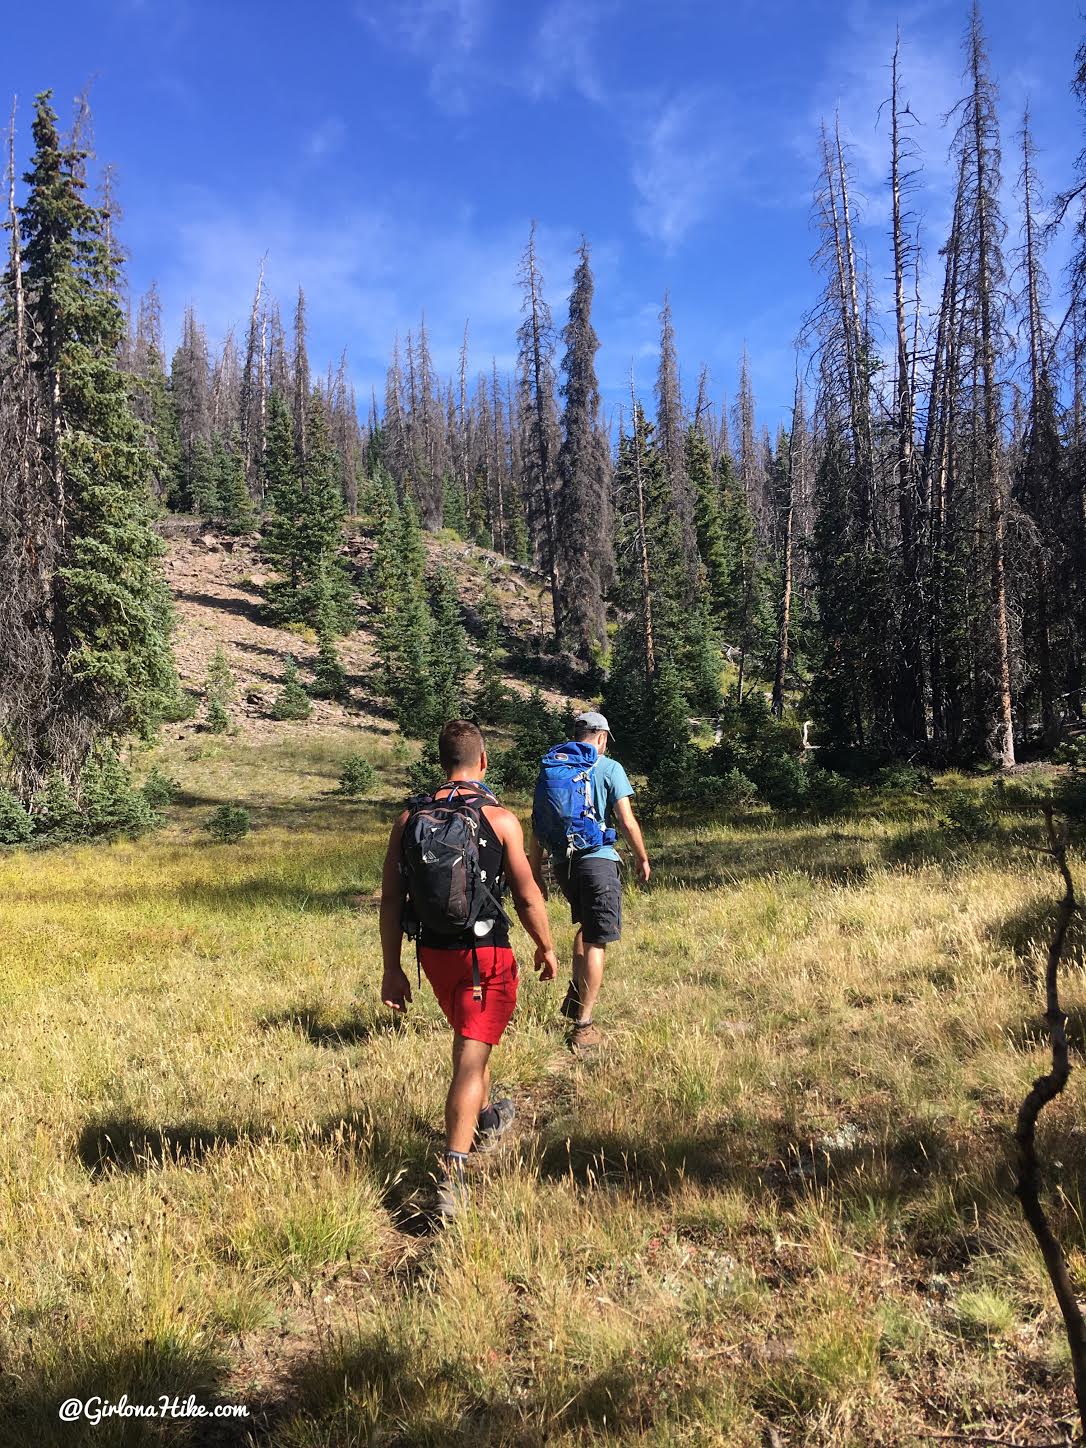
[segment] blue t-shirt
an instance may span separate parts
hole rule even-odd
[[[594,802],[597,815],[605,827],[613,825],[613,810],[618,801],[633,796],[634,790],[622,765],[606,755],[600,755],[592,771]],[[606,845],[585,852],[579,858],[599,858],[619,861],[620,856],[612,845]]]

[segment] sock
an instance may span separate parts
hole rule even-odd
[[[478,1129],[481,1131],[488,1131],[496,1129],[500,1123],[500,1119],[498,1111],[493,1105],[488,1105],[480,1114],[478,1120]]]
[[[465,1164],[467,1160],[467,1153],[447,1151],[445,1155],[446,1173],[451,1180],[462,1182],[465,1176]]]

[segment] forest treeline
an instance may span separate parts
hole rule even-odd
[[[584,689],[598,690],[630,764],[668,772],[673,785],[702,775],[705,755],[690,742],[698,721],[716,722],[718,763],[726,774],[738,738],[810,717],[821,764],[855,774],[897,761],[1009,764],[1053,750],[1086,710],[1086,151],[1061,195],[1042,195],[1028,112],[1005,140],[977,9],[965,35],[962,98],[946,120],[956,185],[948,234],[923,236],[914,207],[924,179],[915,120],[895,49],[883,112],[890,225],[885,253],[869,259],[860,244],[854,173],[838,119],[823,125],[814,209],[820,294],[799,328],[793,413],[773,436],[759,421],[750,366],[743,357],[732,406],[715,400],[707,371],[682,373],[668,298],[663,298],[656,386],[605,421],[601,410],[590,247],[582,241],[561,328],[550,313],[533,224],[518,272],[523,306],[514,374],[473,369],[468,326],[452,377],[437,374],[425,322],[394,344],[383,397],[355,398],[346,357],[322,374],[310,367],[304,291],[284,315],[259,272],[247,325],[214,351],[193,307],[170,354],[156,289],[128,305],[109,173],[91,201],[85,106],[63,136],[47,94],[37,99],[30,164],[18,187],[14,113],[8,162],[7,255],[0,320],[0,724],[11,788],[30,803],[58,776],[74,788],[97,742],[150,731],[177,706],[168,599],[153,520],[166,509],[258,536],[276,575],[266,602],[277,618],[313,625],[321,641],[326,692],[337,684],[335,637],[355,626],[357,593],[342,552],[346,519],[368,516],[379,542],[363,595],[375,612],[384,683],[402,715],[417,721],[464,695],[452,675],[468,671],[452,582],[426,573],[419,531],[450,530],[540,571],[551,600],[549,649]],[[1057,304],[1045,270],[1046,248],[1057,226],[1073,228],[1073,256]],[[1086,45],[1070,63],[1072,89],[1086,107]],[[1014,172],[1014,215],[1004,215],[1006,168]],[[926,280],[938,272],[938,303],[925,306]]]

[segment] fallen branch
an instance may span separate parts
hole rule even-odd
[[[1070,1074],[1070,1067],[1065,1015],[1059,1001],[1059,967],[1066,934],[1078,905],[1067,859],[1068,840],[1066,830],[1055,825],[1051,804],[1043,808],[1050,850],[1063,881],[1064,891],[1058,906],[1046,964],[1046,1021],[1051,1045],[1052,1070],[1047,1074],[1037,1078],[1019,1110],[1015,1135],[1017,1150],[1018,1176],[1015,1191],[1028,1224],[1038,1244],[1064,1320],[1071,1357],[1080,1435],[1086,1434],[1086,1324],[1072,1284],[1063,1251],[1054,1234],[1041,1201],[1041,1177],[1035,1142],[1036,1123],[1043,1108],[1063,1091]]]

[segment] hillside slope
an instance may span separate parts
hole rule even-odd
[[[238,688],[231,722],[246,738],[274,738],[280,728],[266,713],[281,680],[287,657],[294,655],[304,672],[316,662],[317,646],[312,631],[278,628],[264,616],[262,588],[270,576],[260,559],[258,542],[172,522],[163,526],[167,544],[166,569],[177,616],[174,645],[182,686],[200,698],[215,646],[223,646]],[[486,549],[451,537],[426,537],[430,561],[446,565],[456,582],[470,636],[480,634],[478,610],[486,587],[492,589],[502,614],[503,643],[516,657],[530,657],[545,636],[550,596],[539,574]],[[349,705],[315,699],[310,727],[337,728],[348,724],[385,735],[396,731],[377,681],[371,609],[359,597],[359,626],[337,645],[351,686]],[[349,558],[356,581],[361,582],[373,548],[372,537],[357,531],[348,541]],[[509,664],[509,685],[523,694],[537,681],[552,703],[565,703],[566,695],[517,671],[514,657]],[[182,739],[200,728],[198,717],[167,728],[166,738]]]

